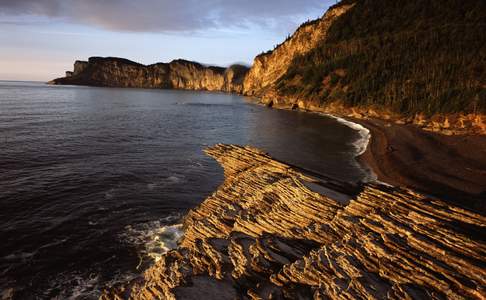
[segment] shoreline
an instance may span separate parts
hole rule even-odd
[[[486,135],[476,134],[447,135],[436,132],[425,130],[414,124],[398,124],[390,120],[385,120],[374,118],[359,118],[305,109],[289,107],[284,105],[272,105],[271,109],[296,110],[311,113],[316,113],[332,118],[353,129],[358,131],[361,136],[360,140],[369,139],[364,151],[357,148],[358,154],[355,158],[362,168],[370,172],[371,182],[405,188],[409,188],[424,194],[439,198],[453,205],[477,212],[482,215],[486,215]],[[369,136],[364,136],[360,129],[350,124],[355,124],[369,131]],[[257,98],[252,98],[259,104],[270,107]]]
[[[452,136],[447,136],[426,131],[412,125],[399,125],[376,119],[359,119],[349,118],[350,121],[360,124],[370,130],[371,138],[365,152],[356,159],[360,162],[367,165],[376,175],[378,180],[396,186],[413,189],[419,192],[440,198],[445,201],[458,206],[469,209],[486,216],[486,137],[478,135]]]
[[[359,159],[367,150],[371,142],[371,131],[365,126],[361,124],[335,115],[330,114],[318,113],[321,115],[331,118],[335,120],[339,123],[348,127],[355,131],[357,131],[360,137],[352,143],[355,148],[356,152],[354,158],[355,161],[366,174],[366,176],[363,180],[364,183],[368,182],[385,183],[379,181],[377,176],[373,169],[370,165],[364,162]]]

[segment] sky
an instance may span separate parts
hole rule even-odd
[[[0,0],[0,80],[30,80],[45,81],[64,76],[66,70],[72,70],[74,60],[86,60],[91,56],[111,56],[127,58],[145,64],[170,61],[179,58],[197,61],[206,64],[225,66],[235,63],[242,63],[250,65],[257,54],[270,49],[284,40],[286,36],[294,32],[302,22],[320,17],[335,0]]]

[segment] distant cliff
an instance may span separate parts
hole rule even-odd
[[[66,73],[66,77],[56,79],[50,82],[51,84],[74,85],[82,85],[112,87],[153,88],[167,88],[197,90],[220,91],[242,93],[243,80],[248,68],[241,65],[234,65],[227,68],[215,67],[207,67],[195,62],[180,60],[175,60],[169,63],[159,63],[146,66],[126,59],[110,57],[92,57],[87,61],[76,61],[74,64],[74,71]]]

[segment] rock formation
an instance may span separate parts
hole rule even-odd
[[[74,64],[74,71],[70,72],[70,76],[56,79],[49,83],[54,84],[85,85],[94,86],[117,87],[148,88],[168,88],[197,90],[220,91],[242,93],[243,79],[248,69],[247,67],[239,65],[233,65],[228,68],[212,67],[207,67],[195,62],[180,60],[175,60],[170,63],[159,63],[146,66],[126,59],[109,57],[105,58],[99,57],[91,57],[87,62],[83,61],[76,61]]]
[[[226,179],[219,189],[184,218],[184,235],[177,248],[168,252],[155,265],[144,272],[142,276],[129,283],[107,289],[101,299],[229,299],[484,299],[486,295],[486,217],[409,190],[376,184],[353,186],[338,182],[275,160],[255,148],[226,145],[217,145],[205,151],[223,166]]]

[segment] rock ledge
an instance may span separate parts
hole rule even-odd
[[[226,178],[220,188],[186,216],[184,222],[185,233],[178,248],[167,253],[140,277],[126,284],[107,289],[100,299],[204,299],[211,295],[211,299],[354,299],[360,298],[375,299],[486,299],[486,268],[485,217],[409,190],[375,184],[368,184],[357,187],[322,177],[275,160],[255,148],[229,145],[217,145],[205,151],[223,166]]]

